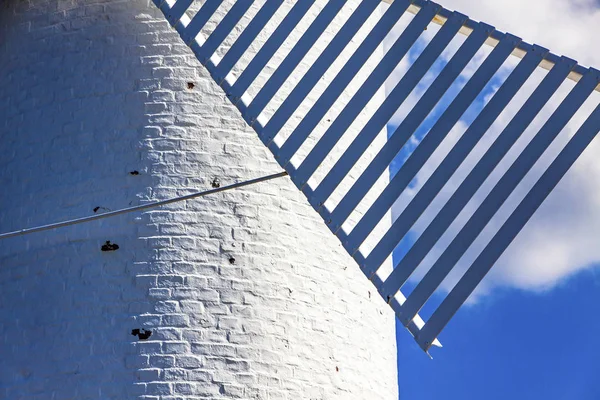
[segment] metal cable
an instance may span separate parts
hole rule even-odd
[[[141,210],[158,207],[164,205],[205,196],[258,183],[271,180],[282,177],[287,175],[287,172],[282,172],[270,175],[222,187],[178,197],[146,204],[131,207],[96,215],[74,219],[66,221],[30,228],[27,228],[11,232],[0,234],[0,240],[42,231],[68,226],[115,216]]]

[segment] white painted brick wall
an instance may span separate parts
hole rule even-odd
[[[395,332],[394,318],[356,266],[288,178],[195,201],[0,242],[0,399],[229,399],[397,399]],[[209,188],[215,176],[224,184],[280,171],[267,151],[159,13],[147,0],[4,0],[0,16],[0,232],[82,216],[139,203]],[[137,327],[154,330],[149,341],[138,341],[130,332]],[[117,252],[100,252],[100,246],[108,240],[121,246]],[[194,90],[188,90],[186,82],[195,82]]]

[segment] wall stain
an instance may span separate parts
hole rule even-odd
[[[116,244],[109,242],[111,241],[106,241],[106,243],[102,245],[101,250],[102,251],[115,251],[119,249],[119,246]]]
[[[133,329],[130,333],[134,336],[138,336],[139,340],[147,340],[152,334],[152,330],[138,329]]]

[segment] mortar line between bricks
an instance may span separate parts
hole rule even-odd
[[[275,174],[265,176],[245,181],[236,183],[230,185],[201,192],[198,192],[187,195],[169,199],[121,209],[100,214],[49,224],[0,234],[0,240],[9,238],[67,226],[79,224],[96,220],[108,218],[119,215],[156,207],[209,195],[243,187],[287,176],[287,172],[280,172]]]

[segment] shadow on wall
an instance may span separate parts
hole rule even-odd
[[[138,57],[122,57],[137,49],[126,31],[138,29],[135,17],[140,15],[140,9],[122,13],[122,20],[97,13],[83,2],[0,0],[0,146],[0,231],[5,232],[64,220],[134,205],[147,196],[150,178],[144,174],[143,156],[137,146],[145,124],[144,109],[147,93],[138,89],[139,78],[150,72],[143,69]],[[137,366],[136,346],[131,344],[143,338],[132,336],[135,316],[150,311],[144,286],[136,285],[136,264],[145,259],[147,250],[139,240],[135,214],[0,241],[0,399],[130,399]],[[72,8],[60,10],[68,2]]]

